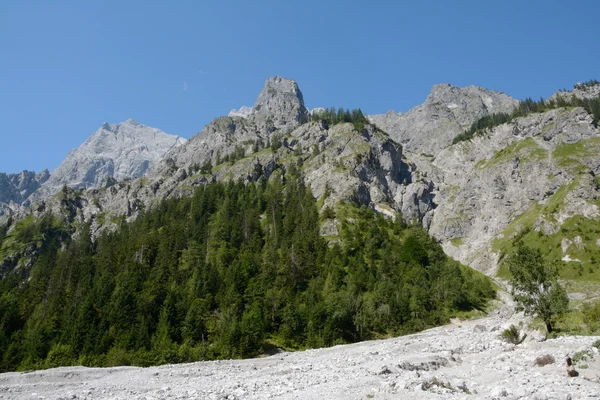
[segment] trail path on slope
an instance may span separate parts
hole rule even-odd
[[[512,323],[517,324],[522,316],[513,313],[511,305],[505,303],[487,317],[479,320],[461,321],[408,336],[292,353],[281,353],[265,358],[242,360],[203,362],[146,368],[126,367],[100,369],[79,367],[67,367],[35,372],[0,374],[0,398],[5,399],[303,399],[496,399],[585,399],[600,398],[600,354],[590,345],[600,337],[564,337],[540,342],[533,331],[522,345],[515,346],[498,340],[498,334]],[[588,368],[579,368],[580,377],[567,379],[564,358],[582,349],[593,355],[587,362]],[[545,354],[551,354],[557,361],[544,367],[534,366],[534,359]]]

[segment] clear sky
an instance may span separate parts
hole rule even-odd
[[[549,96],[561,87],[570,89],[575,82],[600,78],[600,0],[529,0],[349,1],[309,0],[299,1],[273,0],[235,1],[190,0],[156,1],[148,0],[56,1],[0,0],[0,172],[54,169],[72,148],[77,147],[105,121],[115,123],[130,119],[189,139],[213,119],[243,105],[251,106],[268,76],[279,75],[297,80],[308,108],[327,106],[359,107],[369,115],[393,110],[406,111],[424,101],[434,83],[450,83],[457,86],[477,85],[507,93],[516,98]]]

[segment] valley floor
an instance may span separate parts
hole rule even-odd
[[[600,398],[600,354],[592,345],[599,337],[570,336],[540,342],[533,331],[525,342],[517,346],[507,344],[498,339],[499,333],[512,323],[517,324],[521,317],[512,314],[508,305],[503,305],[482,320],[456,321],[449,325],[402,337],[292,353],[281,353],[263,358],[245,360],[204,362],[146,368],[126,367],[101,369],[70,367],[25,373],[0,373],[0,398],[5,399],[316,399],[495,399],[581,399]],[[580,351],[589,351],[588,361],[579,363],[579,377],[567,379],[565,357]],[[542,367],[534,366],[535,358],[547,354],[553,355],[557,362]]]

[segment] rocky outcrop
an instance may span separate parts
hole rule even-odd
[[[79,207],[75,213],[80,222],[92,221],[94,230],[112,227],[111,222],[131,218],[161,199],[191,194],[197,186],[216,181],[253,181],[279,178],[281,171],[298,165],[322,208],[336,208],[340,201],[356,201],[391,217],[400,212],[406,221],[421,224],[440,241],[449,255],[488,274],[495,274],[499,259],[511,248],[512,240],[523,232],[534,232],[552,248],[562,243],[561,253],[551,253],[557,261],[590,263],[591,255],[585,249],[597,249],[595,230],[585,231],[585,225],[596,226],[600,221],[600,191],[596,177],[600,170],[600,131],[590,115],[581,107],[561,108],[517,118],[471,139],[451,146],[452,139],[476,119],[491,112],[508,112],[519,103],[504,94],[474,87],[458,88],[447,85],[436,85],[425,103],[404,114],[370,117],[378,125],[328,124],[320,121],[309,121],[301,92],[294,81],[276,77],[267,80],[251,111],[245,109],[214,120],[185,144],[173,147],[141,177],[135,180],[116,180],[125,175],[136,176],[129,167],[123,175],[113,174],[117,179],[89,182],[94,189],[77,193]],[[36,216],[50,210],[61,213],[61,199],[45,198],[30,209]],[[116,126],[104,127],[85,143],[95,143],[94,136],[118,137],[125,124],[131,129],[139,125],[127,122]],[[322,232],[328,236],[337,234],[335,219],[323,222]],[[70,163],[73,176],[77,177],[79,164]],[[74,183],[86,181],[73,177]],[[393,137],[403,142],[403,147]]]
[[[402,148],[385,133],[369,124],[358,128],[349,123],[330,126],[316,121],[307,123],[307,113],[300,90],[294,81],[277,77],[268,79],[256,102],[252,112],[245,117],[220,117],[211,122],[198,134],[183,145],[172,149],[141,178],[133,181],[110,182],[80,194],[80,204],[85,205],[79,212],[81,221],[94,221],[94,228],[107,227],[121,216],[132,218],[139,212],[162,198],[189,195],[196,186],[216,181],[241,180],[247,182],[270,178],[272,174],[289,168],[293,165],[301,166],[305,178],[315,197],[321,199],[322,206],[335,208],[341,200],[358,202],[391,216],[401,211],[407,220],[428,225],[435,205],[433,201],[433,183],[415,170],[415,166],[404,159]],[[60,211],[60,205],[57,199],[49,199],[33,209]],[[330,225],[331,233],[335,233],[335,227]]]
[[[243,105],[239,110],[233,109],[229,112],[228,117],[239,117],[246,118],[252,115],[255,121],[268,120],[269,124],[277,128],[291,128],[308,119],[310,112],[305,108],[304,103],[303,96],[296,82],[279,76],[268,78],[264,86],[252,108]]]
[[[556,101],[560,96],[567,101],[571,99],[574,96],[580,99],[590,99],[597,98],[600,94],[600,85],[580,85],[575,86],[573,90],[569,91],[560,91],[551,96],[548,100]]]
[[[516,119],[472,140],[451,146],[441,151],[433,161],[424,158],[416,159],[417,168],[428,172],[435,184],[434,196],[437,207],[431,220],[430,233],[443,242],[446,253],[491,275],[496,271],[498,259],[511,244],[512,238],[525,229],[530,229],[540,235],[556,235],[566,221],[576,216],[588,219],[600,218],[600,211],[597,200],[600,196],[600,191],[595,177],[600,171],[600,133],[591,116],[582,108],[557,109]],[[573,239],[578,233],[561,232],[560,234]]]
[[[93,134],[78,148],[71,151],[60,165],[52,172],[51,176],[33,196],[31,200],[38,201],[58,192],[64,185],[79,189],[95,188],[100,186],[102,182],[108,178],[113,178],[117,180],[134,179],[141,176],[168,151],[185,143],[186,139],[176,136],[167,134],[157,129],[140,124],[130,119],[122,123],[116,124],[104,123],[100,129]]]
[[[308,111],[305,107],[302,93],[295,81],[276,76],[267,79],[264,87],[260,93],[252,109],[252,114],[263,116],[272,120],[275,128],[294,127],[300,123],[308,117]]]
[[[434,155],[452,143],[453,139],[481,117],[492,113],[509,112],[518,105],[518,101],[503,93],[472,86],[460,88],[447,84],[434,85],[425,103],[410,110],[404,114],[391,111],[386,114],[373,115],[369,117],[373,123],[388,133],[393,139],[401,144],[408,152],[430,155]]]
[[[39,173],[25,170],[18,174],[10,174],[0,173],[0,215],[1,215],[17,207],[43,184],[47,181],[50,175],[47,169]]]
[[[229,112],[228,116],[231,117],[244,117],[244,118],[252,114],[252,108],[247,106],[242,106],[239,110],[233,109]]]

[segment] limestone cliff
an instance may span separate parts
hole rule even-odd
[[[186,140],[177,136],[167,134],[157,129],[140,124],[130,119],[118,124],[111,124],[105,123],[78,148],[71,151],[63,161],[52,173],[50,177],[31,197],[30,201],[39,201],[57,192],[65,185],[72,188],[83,189],[98,187],[106,178],[112,178],[118,181],[140,177],[168,151],[183,144]]]
[[[435,155],[450,144],[455,137],[466,129],[476,120],[486,115],[501,112],[509,112],[517,105],[518,101],[503,93],[498,92],[474,86],[460,88],[447,84],[434,85],[424,104],[417,106],[404,114],[391,111],[385,114],[373,115],[369,117],[376,125],[388,133],[390,137],[400,143],[407,151],[420,154]]]

